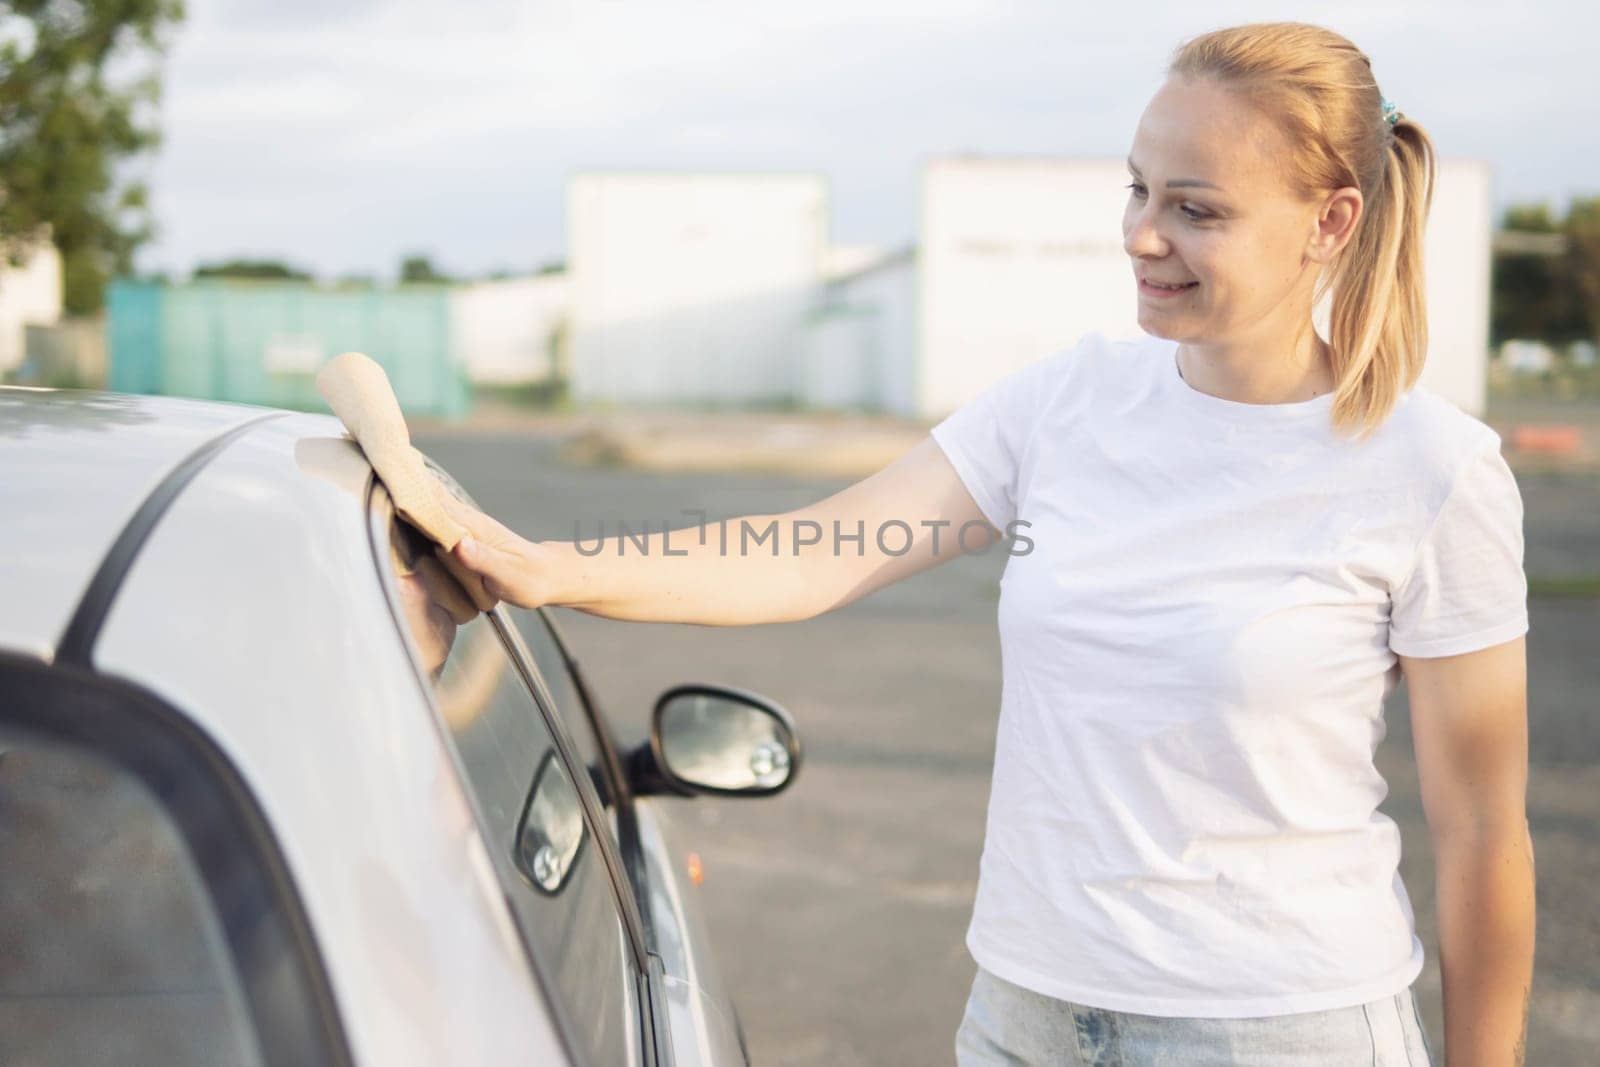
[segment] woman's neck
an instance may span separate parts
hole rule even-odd
[[[1180,343],[1177,354],[1178,369],[1185,382],[1200,392],[1239,403],[1269,404],[1303,402],[1331,391],[1336,384],[1331,365],[1331,348],[1311,329],[1292,344],[1281,347],[1252,342],[1237,344]]]

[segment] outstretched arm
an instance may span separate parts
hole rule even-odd
[[[454,551],[461,563],[482,576],[489,594],[525,607],[554,603],[613,619],[725,626],[797,621],[828,612],[967,551],[977,551],[999,538],[931,435],[890,465],[819,502],[783,514],[744,516],[641,537],[612,537],[596,542],[528,541],[486,515],[444,494],[449,512],[472,532]]]

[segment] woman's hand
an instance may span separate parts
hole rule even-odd
[[[437,544],[433,550],[441,556],[450,556],[481,579],[485,590],[490,596],[524,608],[535,608],[551,602],[550,560],[540,544],[528,541],[486,514],[461,501],[442,485],[436,489],[446,511],[469,532],[450,552]]]

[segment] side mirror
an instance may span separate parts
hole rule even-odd
[[[792,718],[781,706],[754,693],[723,686],[692,684],[670,688],[659,697],[653,710],[650,741],[635,752],[630,762],[636,793],[668,791],[684,795],[705,794],[762,797],[780,792],[792,782],[800,764],[801,750]]]

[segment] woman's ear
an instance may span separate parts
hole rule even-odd
[[[1307,258],[1323,264],[1331,263],[1352,239],[1364,210],[1364,202],[1361,192],[1356,187],[1344,187],[1329,193],[1318,209],[1314,231],[1306,252]]]

